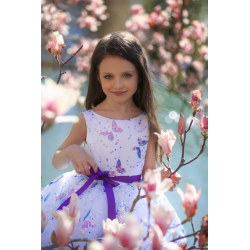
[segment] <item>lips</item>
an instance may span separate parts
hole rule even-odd
[[[111,92],[117,96],[120,96],[126,93],[126,91],[118,91],[114,92]]]

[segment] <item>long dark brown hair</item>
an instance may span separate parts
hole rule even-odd
[[[148,117],[150,134],[154,139],[156,161],[160,160],[161,163],[163,152],[160,146],[160,154],[158,154],[158,141],[157,136],[153,135],[154,132],[160,133],[160,130],[156,115],[157,111],[157,104],[153,92],[153,85],[148,67],[148,64],[146,56],[146,52],[137,38],[127,31],[118,31],[103,37],[98,43],[92,55],[89,75],[88,90],[84,105],[85,109],[88,110],[93,108],[105,100],[106,97],[97,78],[99,74],[99,66],[102,60],[107,56],[119,56],[129,61],[135,65],[139,76],[138,88],[133,96],[133,101],[138,108],[146,112]]]

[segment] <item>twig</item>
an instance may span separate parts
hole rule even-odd
[[[134,210],[134,208],[137,202],[141,199],[146,198],[146,195],[140,196],[140,192],[141,188],[138,188],[138,195],[137,196],[134,200],[132,204],[132,206],[129,212],[130,213],[132,213]]]
[[[203,144],[201,149],[199,153],[196,157],[189,161],[183,164],[183,166],[188,164],[192,162],[198,158],[200,154],[204,151],[204,148],[207,137],[203,137]]]
[[[203,247],[200,248],[193,245],[193,246],[190,247],[184,250],[198,249],[200,249],[205,250],[209,248],[201,248]]]
[[[192,216],[190,219],[193,231],[194,232],[195,232],[193,223]],[[195,245],[196,240],[196,236],[195,235],[193,245]]]
[[[46,76],[42,76],[41,79],[42,81],[45,77],[46,79]]]
[[[147,200],[148,202],[148,227],[147,234],[144,238],[143,241],[144,241],[148,238],[149,234],[149,230],[150,220],[150,205],[151,199],[148,198]]]
[[[70,240],[67,245],[72,243],[75,242],[80,242],[78,241],[83,242],[89,242],[94,240],[82,239],[72,239],[74,240]],[[41,250],[52,249],[60,246],[56,245],[58,244],[53,244],[49,246],[42,247]],[[98,239],[94,239],[97,240],[103,240],[103,238],[96,238]]]
[[[61,62],[61,64],[58,59],[58,56],[55,56],[55,60],[56,60],[58,64],[60,69],[59,76],[57,81],[57,85],[58,84],[62,75],[66,73],[67,72],[63,72],[62,74],[62,70],[63,66],[67,64],[82,48],[83,46],[82,44],[79,49],[65,62]],[[41,133],[43,132],[44,124],[45,126],[45,122],[44,120],[41,128]]]
[[[179,224],[175,225],[171,227],[168,228],[171,229],[172,229],[179,226],[184,224],[189,221],[189,218],[186,218],[184,221]]]
[[[200,229],[200,230],[188,235],[177,238],[172,240],[171,242],[173,242],[177,240],[190,237],[195,235],[199,233],[205,231],[203,230],[209,228],[207,227],[202,228],[204,229]]]

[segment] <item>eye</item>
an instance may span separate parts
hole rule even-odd
[[[129,78],[133,75],[129,74],[124,74],[130,76],[125,78]]]
[[[107,79],[111,79],[110,78],[106,78],[107,76],[111,76],[109,75],[107,75],[103,78]]]

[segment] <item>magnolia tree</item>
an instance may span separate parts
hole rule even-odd
[[[190,22],[188,9],[191,1],[183,0],[166,0],[168,8],[164,9],[159,5],[155,6],[153,11],[150,13],[146,13],[142,5],[138,4],[131,6],[131,18],[126,21],[126,29],[135,35],[141,42],[147,51],[156,71],[160,73],[163,79],[164,84],[167,86],[168,90],[179,91],[183,92],[192,90],[198,87],[202,80],[204,70],[207,66],[208,55],[207,38],[207,28],[206,24],[197,20]]]

